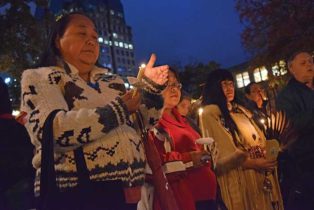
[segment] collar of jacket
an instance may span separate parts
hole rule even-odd
[[[288,83],[289,86],[296,86],[296,87],[305,89],[305,90],[314,92],[314,90],[313,90],[307,86],[305,84],[298,81],[294,78],[291,78]]]
[[[90,82],[93,83],[97,82],[97,81],[99,78],[109,74],[109,70],[105,68],[101,68],[96,66],[94,66],[90,73]],[[70,74],[74,76],[79,76],[79,72],[77,68],[73,65],[67,62],[65,62],[68,66],[69,67],[68,71],[66,68],[65,71],[69,74]],[[68,72],[69,71],[71,72]]]
[[[169,127],[166,125],[170,124],[175,125],[179,127],[187,127],[186,120],[181,116],[176,107],[174,107],[171,111],[173,115],[174,115],[176,119],[174,119],[168,114],[164,112],[162,115],[161,120],[160,118],[159,123],[165,127]]]

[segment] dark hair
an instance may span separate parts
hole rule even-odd
[[[210,104],[214,104],[219,105],[219,107],[223,106],[227,107],[227,101],[222,89],[221,82],[225,80],[233,81],[233,77],[231,73],[227,70],[223,69],[217,69],[211,72],[210,72],[208,76],[202,93],[203,103],[205,105]]]
[[[178,82],[180,82],[179,73],[178,75],[178,71],[175,67],[171,67],[170,65],[169,70],[169,71],[173,73]]]
[[[9,95],[8,87],[5,83],[1,77],[0,78],[0,114],[11,114],[12,112],[12,108]]]
[[[80,15],[84,16],[88,18],[95,24],[93,20],[87,15],[81,12],[75,11],[77,12],[73,12],[62,15],[61,18],[57,19],[54,24],[48,40],[48,45],[45,50],[40,59],[40,61],[38,67],[42,67],[53,66],[57,65],[58,61],[58,58],[61,58],[61,53],[59,49],[57,48],[56,43],[56,39],[63,36],[67,27],[70,22],[73,15]]]
[[[234,81],[233,77],[230,71],[223,69],[217,69],[211,72],[210,72],[206,81],[202,94],[203,101],[202,102],[203,105],[215,104],[219,107],[222,113],[222,117],[224,118],[225,122],[225,126],[231,130],[233,137],[235,137],[235,132],[238,131],[236,126],[230,115],[227,105],[227,99],[225,95],[224,94],[222,87],[221,82],[226,80],[233,81]]]
[[[251,86],[258,83],[254,82],[250,82],[246,87],[245,85],[244,91],[246,94],[250,94],[251,92]]]

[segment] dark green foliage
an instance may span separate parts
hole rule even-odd
[[[183,90],[184,90],[190,94],[193,98],[199,98],[201,94],[202,90],[202,86],[206,81],[208,74],[212,71],[220,67],[220,64],[219,64],[214,61],[211,61],[207,64],[198,63],[196,64],[190,64],[185,66],[183,71],[179,72],[179,76],[182,84],[183,84]]]
[[[253,57],[253,63],[258,66],[261,65],[270,65],[281,60],[286,58],[292,51],[300,48],[312,51],[314,44],[314,1],[308,0],[275,0],[271,1],[259,0],[236,0],[236,8],[239,13],[241,21],[246,26],[242,34],[242,39],[243,45]]]
[[[0,72],[8,72],[16,81],[10,88],[11,97],[15,98],[19,98],[19,83],[21,74],[24,69],[30,68],[36,64],[40,55],[44,49],[48,38],[48,31],[47,29],[51,23],[53,17],[47,9],[47,0],[38,0],[34,1],[28,0],[20,1],[22,0],[2,0],[0,3],[0,9],[1,13],[0,18],[0,26],[1,30],[0,37],[1,42],[0,49]],[[44,15],[37,20],[33,14],[36,6],[43,8]],[[19,105],[19,102],[15,103]]]

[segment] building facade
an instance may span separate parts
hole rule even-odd
[[[280,60],[273,65],[271,66],[265,66],[253,67],[248,64],[250,63],[243,63],[229,68],[229,69],[232,73],[235,79],[236,87],[236,88],[241,89],[243,88],[251,82],[261,83],[267,85],[271,85],[268,83],[272,81],[269,80],[277,80],[287,75],[288,71],[288,69],[285,61],[284,60]]]

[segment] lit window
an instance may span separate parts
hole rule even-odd
[[[109,43],[109,41],[105,39],[104,42],[107,46]]]
[[[124,43],[124,46],[127,50],[129,47],[130,46],[126,43]]]
[[[245,86],[249,84],[250,82],[250,80],[248,72],[243,72],[245,73],[242,73],[244,84]]]
[[[119,47],[123,48],[122,47],[124,46],[123,43],[124,42],[119,42]]]
[[[109,41],[109,45],[112,46],[112,41]]]
[[[261,69],[261,75],[262,81],[268,80],[268,71],[265,67]]]
[[[236,75],[236,80],[238,88],[241,88],[245,86],[250,83],[250,80],[248,72],[244,72]]]
[[[116,41],[114,41],[114,45],[117,46],[119,46],[119,43]]]
[[[259,68],[257,68],[256,70],[255,68],[253,75],[254,73],[254,78],[255,82],[261,82],[262,80]]]
[[[99,43],[103,43],[104,39],[101,37],[99,37],[98,40]]]
[[[279,60],[280,74],[283,75],[287,74],[288,71],[287,70],[286,62],[282,60],[280,62]]]
[[[242,74],[237,74],[236,77],[237,84],[238,88],[240,88],[244,87],[243,79],[242,78]]]
[[[113,33],[112,36],[113,34],[113,38],[118,38],[118,37],[117,33]]]
[[[274,76],[278,76],[285,75],[287,73],[287,69],[285,61],[282,60],[280,61],[273,66],[272,67],[272,72]]]
[[[264,67],[257,68],[255,69],[253,75],[254,73],[254,78],[255,82],[259,82],[263,81],[268,80],[268,73],[267,69],[263,66]]]
[[[110,14],[113,15],[115,14],[113,10],[110,10]]]
[[[129,44],[129,49],[133,49],[133,45],[131,44]]]

